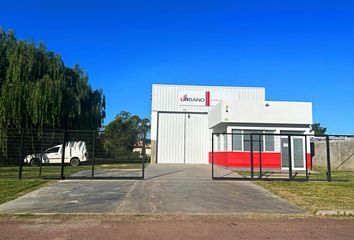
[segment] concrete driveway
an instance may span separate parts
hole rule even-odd
[[[39,189],[0,206],[0,213],[113,213],[117,214],[168,213],[277,213],[291,214],[304,212],[299,208],[293,205],[258,186],[250,182],[216,181],[211,180],[211,170],[209,165],[187,165],[163,164],[155,165],[147,167],[145,180],[64,180]]]

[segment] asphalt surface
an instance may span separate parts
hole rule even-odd
[[[330,240],[337,239],[350,240],[354,239],[354,219],[322,219],[320,218],[300,219],[216,219],[200,218],[202,219],[166,220],[123,220],[119,221],[111,220],[84,219],[78,220],[68,220],[64,221],[56,220],[46,220],[18,221],[12,220],[0,221],[0,239],[34,239],[38,240],[47,239],[65,240],[72,239],[132,239],[136,240],[145,239],[163,240],[166,239],[176,240],[199,239],[207,240],[212,239],[242,239],[246,240],[251,239],[313,239]]]
[[[212,181],[210,165],[194,165],[158,164],[147,167],[145,180],[65,180],[42,188],[0,206],[0,213],[103,213],[126,214],[173,213],[265,213],[290,214],[303,213],[303,210],[295,206],[254,184],[250,182],[220,181]]]

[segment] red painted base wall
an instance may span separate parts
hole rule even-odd
[[[228,167],[243,168],[251,168],[250,159],[250,152],[214,152],[214,164],[220,165]],[[264,152],[261,154],[262,160],[262,168],[266,168],[281,169],[281,153],[275,152]],[[253,152],[253,161],[255,169],[260,167],[260,161],[259,157],[260,157],[258,152]],[[310,168],[312,167],[311,162],[312,164],[311,154],[307,153],[307,167]],[[209,156],[209,163],[213,162],[212,161],[212,154],[210,151]]]

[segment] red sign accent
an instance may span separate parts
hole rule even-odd
[[[210,106],[210,91],[206,91],[206,106]]]

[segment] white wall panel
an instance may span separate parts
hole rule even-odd
[[[209,126],[210,128],[221,123],[256,123],[281,124],[308,125],[312,124],[312,102],[282,102],[268,101],[263,103],[261,102],[239,101],[224,101],[216,106],[209,113],[209,119],[210,117]],[[219,107],[222,111],[217,111]],[[226,106],[229,110],[226,111]]]
[[[158,148],[157,163],[175,163],[198,164],[208,164],[209,133],[207,115],[208,114],[182,113],[160,113],[158,119],[159,119],[158,128]]]
[[[152,140],[156,140],[157,138],[157,117],[158,113],[156,112],[152,112],[151,115],[151,124],[150,139]]]
[[[195,164],[208,164],[208,152],[209,138],[208,134],[209,132],[208,125],[208,121],[207,114],[187,114],[186,123],[186,137],[185,162],[186,164],[190,163]]]
[[[158,117],[158,140],[157,145],[158,143],[157,163],[184,163],[184,130],[185,114],[161,113]]]

